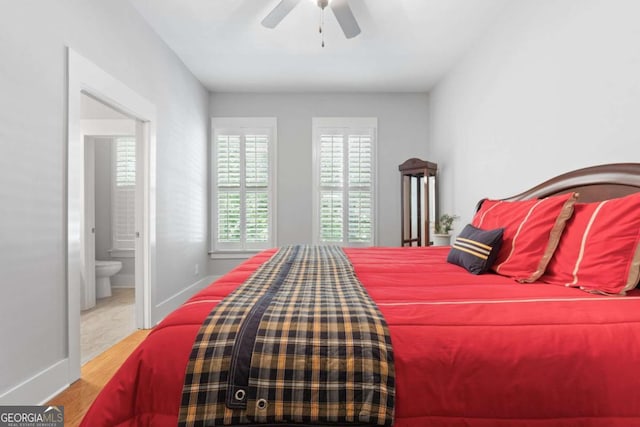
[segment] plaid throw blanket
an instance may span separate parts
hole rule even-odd
[[[292,246],[281,249],[243,284],[220,303],[210,314],[201,327],[193,347],[186,373],[179,419],[179,426],[206,426],[252,424],[287,424],[300,423],[348,425],[393,425],[395,382],[393,356],[388,328],[380,312],[356,277],[348,259],[340,248],[328,246]]]

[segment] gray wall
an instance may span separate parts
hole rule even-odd
[[[636,0],[518,0],[510,3],[489,32],[430,94],[430,150],[441,168],[443,210],[460,214],[463,225],[471,218],[475,204],[482,197],[505,197],[516,194],[563,172],[601,163],[640,161],[640,39],[640,3]]]
[[[0,404],[3,394],[67,358],[66,203],[66,45],[71,47],[157,106],[157,286],[155,306],[197,281],[201,277],[194,274],[194,264],[207,264],[207,184],[208,93],[126,0],[21,0],[0,0],[0,153],[0,342]],[[28,403],[35,403],[64,385],[52,381],[52,390],[36,389]]]
[[[286,93],[266,94],[244,93],[212,93],[210,104],[211,117],[277,117],[278,122],[277,189],[277,245],[300,243],[310,243],[312,239],[312,117],[378,117],[378,193],[377,197],[378,209],[377,235],[379,245],[399,246],[400,232],[400,182],[398,165],[410,157],[427,158],[428,112],[428,94],[344,94]],[[214,260],[209,267],[212,274],[222,274],[237,262]]]

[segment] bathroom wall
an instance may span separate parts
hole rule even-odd
[[[113,287],[134,287],[135,279],[135,254],[133,250],[125,251],[118,251],[113,255],[111,251],[112,247],[112,197],[111,199],[113,162],[113,137],[95,138],[95,225],[96,231],[95,240],[97,260],[114,260],[121,261],[123,265],[122,270],[110,278]]]
[[[123,267],[119,273],[111,277],[112,287],[134,287],[135,281],[135,260],[133,251],[119,251],[114,254],[110,252],[112,248],[111,214],[112,210],[111,199],[112,152],[113,136],[126,136],[135,134],[135,121],[131,119],[121,119],[99,118],[99,115],[81,120],[81,133],[86,136],[92,136],[91,140],[95,145],[95,223],[96,233],[95,238],[96,260],[113,260],[122,261]],[[91,116],[91,112],[88,108],[82,112],[83,116]]]
[[[93,143],[95,144],[95,224],[96,231],[95,236],[95,258],[98,260],[105,260],[109,259],[111,246],[111,144],[111,138],[95,138]]]

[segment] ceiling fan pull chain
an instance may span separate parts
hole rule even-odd
[[[321,47],[323,48],[325,47],[324,36],[323,25],[324,27],[324,13],[325,9],[323,7],[321,10],[321,21],[319,31],[321,35]]]

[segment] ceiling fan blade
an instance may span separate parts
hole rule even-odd
[[[356,20],[348,3],[348,0],[334,0],[329,4],[337,20],[345,35],[349,39],[354,37],[361,33],[360,28]]]
[[[268,28],[274,28],[283,20],[300,1],[301,0],[281,0],[279,4],[261,21],[262,25]]]

